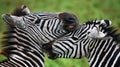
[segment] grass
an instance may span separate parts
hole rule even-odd
[[[0,6],[1,4],[0,9],[1,7],[0,11],[0,15],[4,14],[5,13],[11,13],[12,11],[15,7],[20,5],[23,4],[27,5],[31,10],[31,12],[69,12],[74,14],[77,15],[78,19],[79,19],[80,23],[82,23],[88,20],[95,19],[109,19],[113,22],[112,24],[113,26],[118,28],[119,30],[120,24],[120,19],[119,21],[120,15],[120,11],[119,13],[120,9],[119,7],[120,5],[120,0],[0,0]],[[81,60],[79,59],[60,59],[60,58],[55,60],[51,60],[46,57],[45,58],[45,66],[48,67],[89,67],[88,63],[87,62],[86,58],[82,58]],[[0,29],[0,37],[4,36],[1,34],[6,28],[4,23],[3,22],[2,18],[0,18],[0,23],[1,21],[0,26],[1,24]],[[0,55],[0,60],[4,60],[6,58],[2,55]]]
[[[47,61],[47,62],[45,62],[45,67],[89,67],[89,65],[88,64],[86,64],[86,59],[84,58],[81,61],[80,59],[64,59],[63,58],[61,59],[61,58],[55,60],[50,60],[50,59],[48,59],[46,56],[45,61]],[[81,62],[83,62],[83,64]],[[48,62],[49,62],[49,63]],[[85,63],[84,63],[85,62]]]

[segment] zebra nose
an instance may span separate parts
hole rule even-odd
[[[58,15],[58,18],[62,20],[64,25],[63,27],[67,32],[71,32],[77,28],[79,24],[79,22],[76,16],[73,14],[65,12],[61,13]]]
[[[62,27],[68,32],[71,32],[78,28],[78,24],[74,23],[70,24],[67,24]]]

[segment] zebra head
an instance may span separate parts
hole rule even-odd
[[[37,13],[32,13],[24,16],[20,16],[20,17],[7,14],[4,14],[2,15],[3,19],[8,25],[13,26],[17,28],[23,29],[28,31],[30,33],[32,30],[34,34],[34,35],[39,36],[39,39],[36,39],[36,37],[33,37],[37,40],[39,41],[37,42],[41,41],[43,43],[48,43],[48,42],[53,40],[61,36],[64,36],[62,35],[70,32],[74,30],[78,27],[79,23],[79,22],[76,16],[72,14],[64,12],[52,13],[43,12],[39,12]],[[27,10],[24,11],[27,12]],[[29,11],[28,12],[29,14]],[[36,32],[38,33],[35,33]]]
[[[88,21],[87,23],[80,25],[78,29],[58,39],[54,41],[50,42],[44,46],[45,51],[48,53],[48,57],[52,59],[54,59],[58,57],[67,58],[74,58],[75,55],[72,53],[74,53],[76,52],[72,50],[77,49],[79,50],[80,47],[77,46],[79,46],[79,42],[80,40],[93,39],[98,39],[105,38],[107,36],[108,32],[106,32],[106,29],[110,26],[111,22],[110,20],[96,20],[94,21]],[[80,58],[80,56],[75,57],[78,58]],[[79,55],[79,52],[76,53],[78,53],[77,55]],[[86,55],[84,54],[83,54],[84,56]],[[51,43],[51,47],[50,45]]]

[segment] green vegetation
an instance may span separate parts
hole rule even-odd
[[[97,19],[109,19],[113,22],[112,24],[113,26],[118,28],[119,30],[120,24],[120,19],[119,21],[120,15],[120,0],[0,0],[0,15],[4,14],[5,13],[11,13],[14,9],[14,8],[23,4],[28,6],[31,10],[31,12],[69,12],[74,14],[77,15],[77,16],[80,21],[80,23],[82,23],[88,20]],[[46,57],[45,60],[45,66],[48,67],[89,67],[89,64],[88,66],[86,58],[80,59],[82,60],[78,59],[61,59],[51,60]],[[3,22],[2,18],[0,18],[0,37],[2,37],[2,34],[1,34],[6,28],[4,23]],[[2,60],[6,58],[2,55],[0,55],[0,60]]]

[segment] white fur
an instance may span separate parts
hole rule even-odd
[[[94,27],[94,28],[89,30],[88,33],[89,31],[88,36],[88,38],[104,38],[106,35],[106,33],[100,32],[102,31],[98,31],[100,30],[96,28],[98,27]]]

